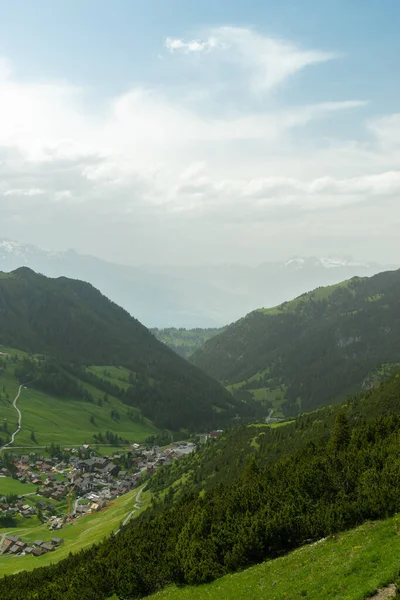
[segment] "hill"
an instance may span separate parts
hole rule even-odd
[[[181,356],[187,359],[208,340],[222,332],[225,328],[208,328],[204,329],[200,328],[189,329],[181,328],[169,328],[159,329],[155,328],[150,330],[155,336],[158,339]]]
[[[249,408],[233,398],[222,386],[161,343],[140,323],[89,284],[65,278],[51,279],[23,267],[9,274],[0,274],[0,344],[35,354],[45,355],[46,359],[25,360],[18,370],[19,381],[35,380],[33,386],[50,393],[65,397],[74,396],[85,400],[87,395],[75,378],[100,385],[105,393],[113,393],[112,383],[87,372],[88,365],[124,367],[131,373],[122,400],[128,405],[139,408],[143,414],[159,427],[177,430],[184,428],[192,429],[211,428],[225,423],[237,415],[249,414]]]
[[[365,600],[369,598],[376,600],[387,600],[395,595],[396,586],[392,583],[399,580],[400,563],[398,559],[400,548],[399,523],[398,516],[384,521],[369,522],[355,529],[303,547],[283,557],[267,561],[238,573],[227,575],[211,583],[192,587],[171,587],[150,597],[149,600],[247,600],[251,599],[264,600],[326,600],[330,598],[337,598],[349,600]],[[374,596],[378,589],[383,590],[389,595]],[[119,600],[116,595],[111,600]]]
[[[168,481],[164,493],[153,492],[151,507],[132,523],[100,545],[70,556],[56,565],[0,579],[0,596],[13,600],[94,600],[103,600],[113,596],[123,599],[144,597],[169,585],[195,585],[207,583],[264,561],[278,559],[279,563],[266,563],[265,568],[275,576],[283,575],[284,562],[302,570],[299,597],[308,597],[306,571],[312,569],[312,561],[321,566],[335,545],[337,574],[344,572],[349,586],[357,584],[357,574],[363,573],[363,589],[368,593],[397,575],[399,564],[373,547],[373,539],[384,548],[393,547],[398,534],[398,520],[382,525],[367,525],[357,533],[345,535],[341,533],[362,524],[393,516],[400,510],[399,478],[400,458],[400,373],[375,389],[353,399],[341,407],[329,407],[298,418],[292,424],[278,428],[241,427],[199,451],[194,468],[201,488],[185,489],[185,468],[173,486]],[[371,558],[370,563],[357,561],[358,545],[363,558]],[[178,462],[193,468],[193,456]],[[326,589],[335,591],[338,580],[332,580]],[[333,535],[332,540],[324,546],[319,540]],[[167,477],[173,473],[172,465],[163,471]],[[312,550],[321,544],[321,554],[314,554]],[[237,461],[244,453],[251,460]],[[296,554],[288,554],[299,547],[305,547]],[[374,526],[377,532],[375,538],[369,532]],[[276,580],[277,589],[282,589],[282,581]],[[180,495],[175,492],[180,485],[184,490]],[[377,565],[382,565],[382,573],[378,572]],[[218,589],[218,582],[211,589]]]
[[[132,266],[115,264],[110,261],[80,254],[73,250],[60,252],[42,249],[36,246],[3,239],[0,243],[0,271],[11,271],[24,265],[49,277],[65,276],[89,282],[149,327],[163,328],[168,327],[222,327],[260,306],[273,306],[318,286],[333,284],[356,275],[369,276],[389,268],[375,263],[357,262],[345,257],[337,258],[296,257],[284,262],[265,262],[256,266],[232,264],[185,266]]]
[[[227,328],[224,332],[209,340],[191,357],[191,361],[213,377],[222,382],[239,397],[246,398],[251,394],[276,409],[283,407],[285,415],[292,415],[300,411],[308,411],[335,401],[358,389],[367,388],[400,362],[400,270],[378,274],[370,278],[354,278],[338,285],[318,289],[272,309],[256,310]]]
[[[30,447],[32,451],[54,443],[62,447],[85,444],[95,444],[99,438],[99,443],[118,445],[143,441],[152,436],[161,435],[161,431],[148,419],[144,416],[141,410],[124,403],[124,393],[129,387],[130,371],[122,367],[99,367],[91,366],[81,370],[79,376],[71,376],[74,387],[70,384],[68,392],[58,383],[49,387],[43,382],[24,386],[18,400],[18,407],[22,413],[22,427],[15,439],[13,447]],[[31,360],[27,361],[28,355],[15,349],[0,347],[3,356],[0,356],[0,411],[1,417],[0,448],[10,441],[12,432],[16,430],[17,414],[12,404],[20,384],[16,375],[28,365],[32,368]],[[108,389],[108,383],[112,383],[113,387]],[[108,393],[104,391],[107,385]],[[87,381],[90,377],[91,383]]]

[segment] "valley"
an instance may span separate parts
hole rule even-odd
[[[309,597],[317,600],[343,593],[348,600],[364,600],[381,586],[396,583],[400,567],[388,554],[389,545],[397,547],[400,392],[398,333],[399,272],[385,273],[369,280],[356,279],[328,288],[321,288],[274,309],[256,311],[221,332],[168,331],[163,343],[90,287],[70,280],[49,280],[24,269],[0,279],[0,307],[3,311],[0,353],[1,460],[0,471],[0,570],[12,578],[0,579],[0,594],[8,593],[7,600],[43,600],[93,600],[92,588],[100,600],[134,598],[157,593],[156,598],[247,598],[249,594],[272,599]],[[198,347],[188,362],[165,346],[173,340],[176,352],[182,339]],[[18,300],[18,323],[13,346],[10,342],[17,315],[10,307],[10,297]],[[28,305],[18,299],[28,292],[33,301]],[[318,578],[322,570],[332,574],[327,581]],[[82,581],[92,582],[86,592]]]

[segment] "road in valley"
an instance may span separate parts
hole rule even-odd
[[[20,396],[22,388],[27,384],[21,384],[19,387],[18,392],[13,402],[13,406],[17,412],[18,416],[17,427],[16,431],[12,434],[11,439],[12,440],[0,448],[0,451],[2,451],[13,443],[16,435],[18,434],[21,429],[22,423],[22,415],[17,405],[17,402]]]

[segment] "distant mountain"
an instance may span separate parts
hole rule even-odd
[[[283,406],[284,413],[290,415],[315,409],[338,400],[345,395],[363,387],[367,388],[400,363],[400,270],[380,274],[370,278],[355,278],[331,287],[322,287],[272,309],[256,310],[228,327],[224,332],[209,340],[191,358],[193,363],[226,385],[243,399],[250,394],[260,400],[266,400],[275,411]]]
[[[371,263],[357,263],[348,258],[335,257],[321,258],[294,257],[286,262],[266,262],[258,266],[233,265],[225,264],[213,266],[144,266],[138,267],[118,265],[89,256],[81,255],[72,250],[61,252],[46,251],[31,245],[25,245],[9,240],[0,240],[0,270],[9,272],[21,266],[27,266],[38,272],[51,277],[65,276],[89,282],[149,327],[164,328],[168,327],[211,328],[224,326],[260,306],[270,307],[291,299],[318,286],[334,284],[354,276],[370,276],[393,267]]]
[[[177,430],[181,428],[200,429],[213,427],[239,415],[248,414],[246,406],[233,398],[223,387],[200,370],[180,357],[155,338],[142,324],[104,296],[90,284],[65,278],[52,279],[37,274],[25,266],[10,273],[0,273],[0,344],[34,353],[46,354],[56,361],[56,365],[36,366],[44,382],[53,389],[57,383],[66,389],[72,386],[70,377],[66,375],[65,370],[69,373],[88,365],[123,366],[131,371],[131,385],[124,399],[131,405],[137,407],[158,426]],[[27,369],[33,369],[28,362]]]
[[[225,328],[208,328],[204,329],[198,328],[191,329],[177,328],[171,328],[159,329],[155,328],[150,331],[161,341],[181,356],[187,359],[208,340],[222,332]]]

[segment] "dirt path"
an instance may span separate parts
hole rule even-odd
[[[394,598],[396,594],[396,587],[394,584],[390,584],[390,585],[382,589],[378,590],[376,594],[370,597],[370,600],[387,600],[391,598]]]
[[[134,509],[128,514],[122,523],[121,527],[124,527],[128,522],[136,511],[137,510],[141,508],[140,504],[140,497],[142,493],[144,488],[142,487],[141,487],[138,492],[135,499]],[[121,530],[119,529],[118,529],[117,533]]]

